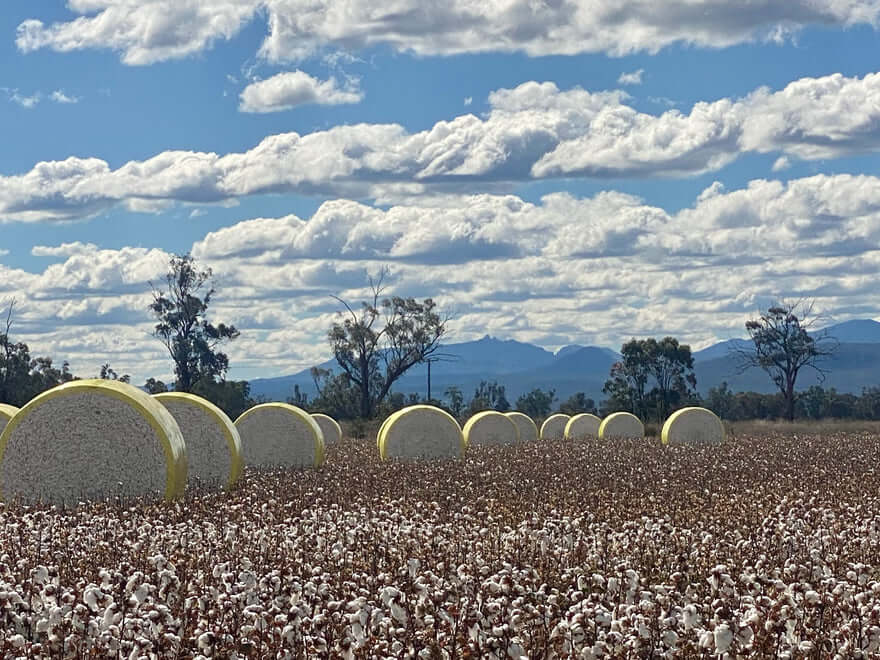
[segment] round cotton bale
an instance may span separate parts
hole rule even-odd
[[[462,430],[466,446],[507,445],[513,445],[520,442],[519,431],[515,423],[508,416],[496,411],[485,411],[473,415],[465,424]]]
[[[196,482],[209,488],[232,487],[240,477],[243,464],[240,436],[233,422],[222,410],[204,398],[184,392],[167,392],[153,395],[173,416],[181,430],[187,449],[189,483]]]
[[[282,403],[268,403],[258,405],[246,411],[234,422],[241,437],[243,458],[246,465],[254,467],[321,467],[324,459],[324,438],[320,427],[309,413],[293,405]]]
[[[342,438],[342,431],[341,427],[336,420],[325,414],[319,413],[315,413],[311,415],[318,424],[322,431],[325,445],[326,446],[340,442]]]
[[[599,437],[603,439],[612,438],[644,438],[644,424],[634,415],[627,412],[618,412],[610,415],[601,422],[599,429]]]
[[[520,442],[536,442],[539,436],[539,431],[537,426],[531,417],[521,412],[516,411],[506,413],[506,416],[514,422],[518,429]]]
[[[458,422],[448,413],[437,407],[422,404],[408,407],[394,413],[383,423],[378,440],[380,455],[383,461],[392,458],[449,458],[462,456],[466,448],[464,436]]]
[[[566,426],[571,416],[562,413],[558,413],[552,415],[545,420],[540,429],[540,438],[543,440],[558,440],[564,438]]]
[[[0,433],[2,433],[4,428],[14,415],[18,412],[18,408],[9,404],[4,404],[0,403]]]
[[[186,483],[187,463],[186,447],[180,429],[173,416],[157,401],[136,387],[118,381],[96,380],[79,380],[58,386],[35,397],[10,420],[0,437],[0,497],[28,504],[40,502],[70,506],[81,500],[104,499],[111,496],[138,497],[161,493],[168,500],[182,495]]]
[[[721,444],[725,438],[725,430],[721,419],[711,411],[702,407],[689,407],[678,410],[665,421],[661,434],[662,443],[666,445],[694,445],[707,444],[714,445]]]
[[[599,429],[602,420],[598,416],[587,413],[583,413],[572,416],[565,428],[564,435],[565,439],[594,438],[599,438]]]

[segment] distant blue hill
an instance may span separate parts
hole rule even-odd
[[[554,354],[544,348],[527,343],[484,336],[481,340],[446,345],[442,349],[442,359],[432,364],[432,397],[442,398],[444,390],[451,386],[459,387],[468,399],[482,380],[496,381],[505,386],[508,398],[512,404],[518,396],[533,389],[555,389],[560,402],[580,390],[597,402],[604,397],[601,390],[611,366],[620,356],[614,351],[603,347],[572,345],[561,348]],[[843,392],[859,393],[866,386],[880,385],[880,323],[872,320],[856,320],[834,325],[824,329],[841,343],[836,356],[825,365],[831,372],[823,384]],[[726,380],[733,390],[774,391],[772,383],[763,371],[755,368],[743,374],[737,374],[737,361],[733,353],[738,348],[749,349],[750,341],[731,338],[694,353],[698,390],[702,393]],[[309,370],[287,376],[251,380],[251,391],[254,396],[264,396],[271,400],[284,400],[292,394],[295,384],[310,396],[316,394]],[[395,391],[427,395],[427,365],[417,365],[395,384]],[[799,387],[805,388],[819,381],[807,370],[799,380]],[[336,367],[335,361],[328,361],[318,366],[329,369]]]

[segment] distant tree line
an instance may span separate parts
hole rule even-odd
[[[317,394],[310,398],[297,385],[287,401],[314,412],[324,412],[338,419],[368,419],[383,417],[409,404],[428,403],[442,407],[461,420],[484,410],[519,410],[539,420],[557,411],[572,415],[585,412],[603,415],[629,410],[646,421],[662,422],[672,411],[688,405],[703,405],[728,420],[788,418],[847,418],[880,419],[880,386],[864,389],[860,396],[814,386],[800,393],[795,387],[800,372],[811,368],[822,378],[827,373],[820,362],[832,356],[838,345],[832,337],[812,331],[812,306],[803,302],[775,304],[744,325],[751,339],[750,348],[736,351],[740,371],[758,367],[767,372],[778,393],[732,392],[726,382],[709,390],[704,399],[698,393],[691,348],[673,337],[634,339],[624,343],[602,389],[607,398],[598,404],[581,391],[560,402],[554,390],[533,389],[510,403],[503,383],[482,380],[468,399],[458,386],[447,387],[441,399],[423,399],[420,395],[395,392],[393,386],[414,365],[437,359],[448,326],[433,300],[383,296],[387,268],[370,280],[370,298],[356,305],[333,296],[341,306],[340,315],[326,335],[339,372],[314,367],[311,372]],[[146,392],[182,391],[203,395],[234,418],[262,400],[251,396],[249,382],[226,380],[230,360],[221,347],[241,336],[233,325],[209,321],[207,314],[216,292],[212,270],[200,267],[190,254],[172,256],[162,287],[153,286],[148,310],[155,322],[153,334],[165,348],[173,365],[174,381],[171,385],[151,377],[141,386]],[[32,357],[28,345],[12,339],[16,300],[0,306],[0,401],[21,406],[39,393],[76,378],[66,360],[58,368],[50,357]],[[131,382],[105,362],[96,378]]]

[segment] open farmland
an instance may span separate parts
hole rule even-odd
[[[323,468],[299,472],[245,473],[233,492],[195,492],[175,502],[90,504],[68,511],[0,506],[0,640],[3,657],[358,657],[490,658],[613,657],[878,657],[880,647],[880,435],[872,432],[832,432],[817,436],[773,432],[730,438],[723,446],[663,448],[656,439],[562,441],[470,448],[464,459],[438,462],[379,462],[374,439],[344,441],[329,447]]]

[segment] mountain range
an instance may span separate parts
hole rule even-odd
[[[482,380],[496,381],[506,387],[507,398],[512,403],[522,394],[536,388],[555,389],[559,402],[580,391],[597,402],[604,398],[602,387],[609,374],[609,369],[619,356],[615,351],[603,347],[572,345],[563,347],[554,353],[533,344],[494,338],[487,335],[480,340],[443,345],[441,358],[431,364],[431,395],[441,399],[446,387],[457,386],[469,398]],[[880,323],[872,320],[853,320],[822,329],[840,342],[836,355],[822,365],[829,372],[822,384],[842,392],[860,393],[863,388],[880,384]],[[703,394],[724,381],[735,391],[774,392],[775,388],[766,373],[757,368],[738,374],[737,361],[732,352],[741,347],[749,347],[750,341],[743,339],[730,339],[693,353],[698,390]],[[316,393],[310,373],[307,369],[295,374],[273,378],[255,379],[250,382],[252,395],[283,401],[292,394],[295,385],[310,396]],[[413,366],[395,385],[394,391],[427,395],[427,364]],[[820,383],[815,373],[805,369],[798,380],[799,390]],[[317,366],[328,369],[338,368],[334,359]]]

